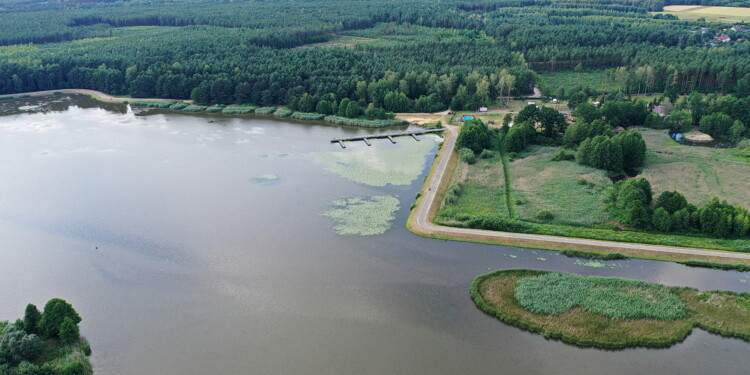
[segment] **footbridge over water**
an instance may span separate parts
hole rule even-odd
[[[414,130],[409,131],[386,133],[375,134],[344,138],[336,138],[331,140],[331,143],[338,143],[342,148],[346,148],[345,142],[362,141],[369,146],[371,146],[370,139],[382,139],[386,138],[395,144],[396,142],[394,138],[405,136],[410,136],[417,141],[419,141],[418,135],[421,135],[433,133],[440,133],[446,130],[445,128],[438,128],[436,129]]]

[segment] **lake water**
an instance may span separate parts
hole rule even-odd
[[[732,374],[745,373],[750,362],[750,344],[696,330],[686,341],[668,349],[632,349],[620,351],[580,349],[508,326],[478,311],[468,296],[469,285],[475,276],[493,269],[532,268],[641,279],[662,284],[749,292],[749,274],[690,268],[672,263],[641,260],[613,261],[590,264],[549,251],[432,240],[410,234],[403,225],[437,147],[418,158],[425,161],[417,178],[407,185],[377,187],[357,183],[330,172],[316,159],[316,154],[369,152],[364,144],[350,144],[345,150],[328,142],[331,138],[375,131],[261,118],[235,118],[159,113],[138,116],[124,105],[101,105],[79,96],[0,102],[5,116],[0,117],[0,296],[0,320],[21,317],[28,302],[42,306],[49,298],[60,297],[72,302],[84,318],[80,328],[93,347],[92,361],[98,374],[466,374],[470,373],[553,374]],[[335,199],[376,195],[397,195],[401,205],[392,228],[379,236],[342,236],[333,232],[331,219],[322,215]],[[371,148],[382,155],[417,146],[411,138],[401,138],[396,145],[376,140]]]

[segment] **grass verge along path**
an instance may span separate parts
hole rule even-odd
[[[495,271],[477,277],[471,285],[470,294],[479,309],[508,324],[552,338],[581,346],[614,349],[630,347],[667,347],[684,340],[695,326],[726,337],[736,337],[750,342],[750,294],[721,291],[702,292],[691,288],[669,287],[633,280],[597,277],[523,269]],[[576,289],[574,293],[570,293],[570,288]],[[622,304],[627,299],[627,307]]]

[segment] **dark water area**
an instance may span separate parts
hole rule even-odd
[[[696,330],[684,342],[667,349],[635,349],[612,351],[577,348],[508,326],[478,311],[469,298],[468,287],[475,276],[495,269],[529,268],[638,279],[674,286],[688,286],[708,290],[750,291],[750,273],[691,268],[673,263],[642,260],[608,261],[580,260],[549,251],[425,239],[409,233],[403,226],[436,148],[425,155],[423,172],[409,185],[374,187],[358,184],[327,171],[312,155],[322,152],[355,152],[368,146],[352,143],[344,150],[328,142],[331,138],[379,131],[249,117],[198,116],[156,112],[136,114],[125,105],[98,105],[85,98],[50,97],[2,102],[0,122],[0,291],[0,319],[16,319],[29,301],[40,305],[58,296],[72,302],[84,318],[80,329],[92,344],[94,370],[99,374],[436,374],[500,373],[515,374],[742,374],[750,364],[750,344]],[[321,215],[330,202],[340,197],[398,195],[401,205],[392,228],[380,236],[342,236],[332,232],[330,219]],[[407,137],[394,146],[387,140],[373,142],[373,148],[411,147]],[[257,176],[276,175],[260,184]]]

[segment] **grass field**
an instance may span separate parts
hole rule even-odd
[[[510,163],[512,174],[512,195],[519,218],[533,221],[538,211],[550,211],[554,217],[551,223],[556,224],[591,225],[605,222],[611,215],[604,210],[605,206],[602,190],[612,184],[603,171],[580,165],[570,161],[552,162],[551,158],[557,153],[560,147],[548,147],[532,146],[520,156],[522,157]],[[443,207],[439,215],[439,220],[448,220],[455,217],[492,214],[507,214],[503,168],[498,157],[487,160],[479,159],[475,165],[460,163],[452,181],[453,186],[460,186],[458,197],[456,201]],[[586,185],[578,184],[581,179],[587,181]]]
[[[605,209],[603,189],[612,184],[603,171],[581,165],[571,161],[551,161],[560,147],[548,147],[532,146],[523,153],[521,158],[511,162],[511,170],[514,177],[512,185],[513,193],[517,203],[516,207],[520,218],[524,220],[533,220],[539,211],[549,211],[554,217],[551,223],[560,224],[592,225],[605,222],[611,215]],[[581,184],[580,180],[585,180],[587,184]]]
[[[573,71],[565,71],[540,73],[541,80],[540,85],[542,92],[552,96],[556,95],[558,91],[561,87],[568,92],[578,86],[586,87],[587,86],[594,90],[610,92],[618,91],[620,87],[614,80],[610,79],[608,71],[603,70],[593,70],[580,72],[580,80],[577,73]]]
[[[491,159],[478,159],[476,164],[459,163],[452,180],[449,190],[454,189],[457,197],[454,202],[449,202],[442,207],[438,214],[438,220],[447,222],[456,217],[494,214],[507,215],[508,211],[505,196],[505,187],[503,171],[503,166],[499,157]]]
[[[709,201],[714,196],[733,204],[742,205],[750,209],[750,159],[737,156],[739,151],[732,149],[718,149],[680,145],[669,138],[664,130],[638,129],[646,142],[648,151],[646,162],[642,175],[651,182],[654,192],[654,197],[666,190],[676,190],[685,195],[689,202],[697,206]]]
[[[612,184],[603,171],[581,166],[572,161],[550,161],[560,148],[531,146],[510,164],[512,202],[519,218],[525,221],[537,221],[531,227],[531,232],[539,234],[671,246],[750,252],[750,239],[727,240],[702,237],[697,234],[684,235],[618,230],[611,230],[610,213],[605,210],[606,188]],[[640,176],[645,177],[651,182],[655,198],[664,190],[676,190],[682,192],[692,204],[699,206],[716,196],[731,203],[747,206],[750,198],[750,157],[745,157],[742,151],[735,149],[717,149],[679,145],[668,137],[666,130],[640,129],[648,147],[646,165]],[[464,226],[468,217],[483,215],[508,215],[502,165],[499,158],[485,160],[479,158],[473,166],[459,161],[446,196],[454,196],[443,200],[435,219],[438,224]],[[548,223],[542,223],[536,218],[539,211],[549,211],[553,217]]]
[[[672,5],[664,7],[664,12],[660,13],[673,14],[682,19],[697,19],[702,17],[708,20],[711,20],[729,22],[750,21],[750,8],[738,7],[699,6]]]
[[[673,345],[688,336],[695,326],[714,333],[735,337],[750,341],[750,294],[717,291],[703,292],[689,288],[669,287],[630,280],[610,278],[594,278],[560,273],[562,279],[587,287],[582,290],[576,288],[575,294],[584,299],[597,297],[590,303],[604,309],[605,315],[581,307],[582,303],[574,303],[572,307],[555,314],[535,313],[525,308],[516,298],[520,285],[536,277],[549,277],[550,272],[518,269],[497,271],[477,277],[472,284],[470,294],[478,308],[504,322],[532,332],[578,345],[614,349],[639,346],[660,347]],[[647,316],[661,308],[668,308],[661,313],[673,319],[607,317],[609,311],[616,314],[621,308],[623,295],[626,299],[636,299],[649,313],[640,312],[634,316]],[[535,304],[546,295],[554,296],[566,288],[558,289],[562,283],[548,283],[539,289],[531,291],[530,297],[537,297]],[[570,299],[559,294],[557,299],[541,302],[555,305]],[[615,293],[601,297],[601,291],[613,289]],[[636,311],[636,307],[626,307],[631,311]],[[668,311],[678,311],[674,315]],[[660,298],[653,298],[656,293]],[[686,309],[682,314],[679,309]]]

